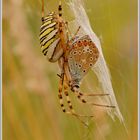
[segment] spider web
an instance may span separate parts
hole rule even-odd
[[[93,66],[92,70],[96,75],[98,80],[101,85],[102,89],[105,95],[106,94],[110,94],[110,95],[103,98],[100,98],[102,102],[112,106],[113,105],[115,105],[115,109],[111,109],[111,108],[106,110],[106,111],[110,117],[114,120],[116,115],[120,121],[120,122],[124,123],[124,120],[122,115],[120,111],[116,100],[114,91],[112,86],[110,73],[107,66],[106,61],[105,62],[104,56],[102,52],[101,44],[99,39],[94,32],[91,27],[88,16],[87,15],[85,10],[83,1],[81,0],[70,0],[69,5],[74,14],[75,18],[75,20],[70,23],[73,25],[75,24],[74,28],[76,25],[80,25],[82,29],[82,30],[80,33],[81,37],[84,34],[88,34],[91,38],[92,40],[96,45],[99,50],[100,54],[99,58],[95,65]]]

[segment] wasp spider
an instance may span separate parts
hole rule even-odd
[[[40,38],[41,50],[50,62],[54,62],[58,61],[59,66],[61,70],[61,74],[59,75],[60,79],[59,84],[59,90],[58,95],[62,109],[62,111],[66,113],[67,114],[71,114],[75,116],[80,119],[80,117],[94,117],[91,115],[92,116],[81,115],[77,114],[73,108],[71,101],[69,97],[68,91],[69,87],[71,90],[78,98],[82,103],[98,106],[106,107],[110,107],[114,108],[115,106],[104,105],[93,103],[86,101],[84,96],[104,96],[109,94],[85,94],[81,92],[80,93],[79,87],[80,89],[80,83],[83,78],[93,66],[97,61],[99,56],[99,52],[98,49],[94,43],[88,35],[83,35],[85,36],[79,37],[77,36],[78,32],[81,28],[79,27],[74,36],[69,40],[68,24],[65,21],[62,17],[62,10],[61,1],[59,4],[58,10],[58,14],[54,12],[49,13],[47,16],[44,16],[44,1],[42,0],[42,24],[40,30]],[[63,91],[64,89],[64,94],[66,97],[69,109],[70,110],[66,110],[63,103]]]

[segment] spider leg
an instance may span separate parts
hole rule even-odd
[[[64,82],[65,84],[64,79],[63,81],[64,77],[63,79],[64,76],[62,74],[59,82],[59,90],[58,95],[60,103],[60,105],[62,109],[63,112],[67,114],[70,114],[76,116],[83,117],[85,117],[81,115],[77,115],[73,109],[70,98],[69,97],[67,88],[66,83],[64,86],[64,93],[66,96],[67,102],[71,111],[66,111],[65,107],[64,106],[62,93],[63,87]]]
[[[68,86],[65,80],[65,76],[64,79],[64,93],[66,97],[66,98],[69,108],[71,111],[73,115],[81,117],[92,117],[94,116],[90,116],[84,115],[76,114],[74,109],[73,108],[70,97],[69,98],[68,90]]]
[[[81,28],[81,26],[79,26],[74,35],[73,38],[77,35]]]
[[[107,96],[111,94],[106,94],[98,93],[94,94],[96,93],[90,94],[86,94],[79,91],[80,96]],[[72,86],[71,90],[74,91]],[[73,85],[69,84],[70,87]],[[79,87],[76,89],[77,90]],[[58,74],[58,76],[59,76],[59,75]]]
[[[63,112],[67,114],[71,114],[71,112],[67,111],[66,110],[64,106],[62,93],[63,87],[63,76],[62,74],[59,82],[59,90],[58,94],[60,105],[62,109]]]
[[[77,94],[78,99],[83,103],[85,103],[96,106],[103,107],[115,108],[115,106],[111,105],[98,104],[96,103],[88,102],[88,101],[84,99],[83,95],[85,94],[81,93],[77,87],[74,87],[70,89],[75,93],[76,96]]]
[[[111,94],[99,94],[101,93],[93,94],[84,94],[80,92],[78,93],[82,96],[107,96]]]
[[[67,40],[68,38],[67,42],[68,44],[71,38],[72,40],[72,34],[69,28],[68,22],[66,20],[65,24],[66,30]]]
[[[66,97],[67,103],[71,112],[73,113],[71,114],[75,113],[75,112],[72,105],[71,100],[68,93],[68,87],[65,80],[65,75],[64,78],[64,93]]]
[[[63,112],[67,114],[75,115],[76,117],[75,112],[76,111],[74,111],[72,106],[71,101],[68,95],[68,91],[66,83],[64,81],[64,73],[60,74],[62,75],[57,75],[60,77],[59,86],[59,90],[58,94],[60,105],[62,109]],[[67,111],[64,106],[62,93],[63,91],[63,84],[64,86],[64,93],[66,96],[67,102],[71,111]]]
[[[60,18],[62,15],[62,7],[61,0],[59,1],[58,14]]]
[[[94,117],[91,115],[92,116],[82,115],[75,113],[75,109],[74,111],[71,101],[71,100],[68,93],[68,84],[66,83],[66,79],[64,75],[64,93],[66,97],[66,98],[69,108],[73,115],[81,117]]]
[[[65,75],[64,78],[64,93],[66,97],[66,98],[70,111],[69,115],[70,114],[74,116],[78,119],[79,119],[81,123],[82,123],[86,126],[88,126],[82,119],[81,121],[81,117],[93,117],[93,115],[90,116],[77,114],[73,108],[70,97],[69,98],[68,90],[68,86],[66,82]]]
[[[44,0],[42,0],[42,19],[44,16]]]
[[[73,36],[72,38],[72,34],[69,28],[68,23],[66,20],[65,25],[67,29],[66,33],[67,32],[68,43],[69,41],[69,37],[70,35],[71,40],[75,38],[76,34],[77,35],[81,28],[81,27],[80,25]]]

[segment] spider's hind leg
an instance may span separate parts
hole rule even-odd
[[[68,87],[65,76],[64,77],[64,93],[66,97],[66,98],[69,108],[73,115],[81,117],[93,117],[92,115],[88,116],[90,115],[82,115],[75,113],[75,109],[74,111],[71,101],[71,100],[68,93]]]
[[[72,92],[76,93],[74,94],[77,95],[78,99],[83,103],[85,103],[91,105],[102,107],[115,108],[115,106],[111,105],[98,104],[96,103],[89,102],[84,98],[85,94],[82,93],[78,90],[80,89],[76,87],[72,87],[74,88],[71,88]],[[109,94],[95,94],[95,96],[100,96],[107,95]],[[94,97],[94,94],[90,94],[88,95],[93,95]]]
[[[65,80],[65,76],[64,79],[64,93],[66,97],[67,103],[71,112],[73,113],[71,114],[75,114],[75,112],[72,105],[71,100],[68,93],[68,87]]]
[[[94,117],[92,115],[90,116],[84,115],[80,115],[74,112],[76,111],[74,110],[72,105],[71,102],[70,98],[69,97],[68,91],[68,87],[66,83],[64,82],[63,77],[61,74],[59,84],[59,89],[58,96],[60,101],[60,105],[62,109],[62,110],[64,113],[73,115],[79,117]],[[70,111],[67,111],[64,106],[62,93],[63,87],[63,83],[64,85],[64,93],[66,97],[66,98]]]
[[[67,114],[71,114],[70,113],[68,110],[67,112],[64,106],[62,93],[63,87],[63,78],[62,74],[59,82],[59,90],[58,94],[60,105],[62,109],[63,112]]]
[[[93,117],[93,115],[88,116],[90,115],[83,115],[77,114],[73,108],[70,97],[69,98],[68,90],[68,86],[66,82],[65,75],[64,78],[64,93],[66,97],[67,103],[70,110],[70,113],[68,113],[74,116],[79,119],[81,123],[83,123],[86,127],[87,125],[82,119],[81,121],[81,117]]]

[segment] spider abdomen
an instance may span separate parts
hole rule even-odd
[[[42,24],[40,30],[40,34],[39,39],[40,37],[41,50],[42,52],[47,58],[50,62],[55,62],[61,57],[63,53],[63,49],[60,45],[60,41],[59,28],[59,18],[55,13],[51,13],[47,16],[42,18]]]

